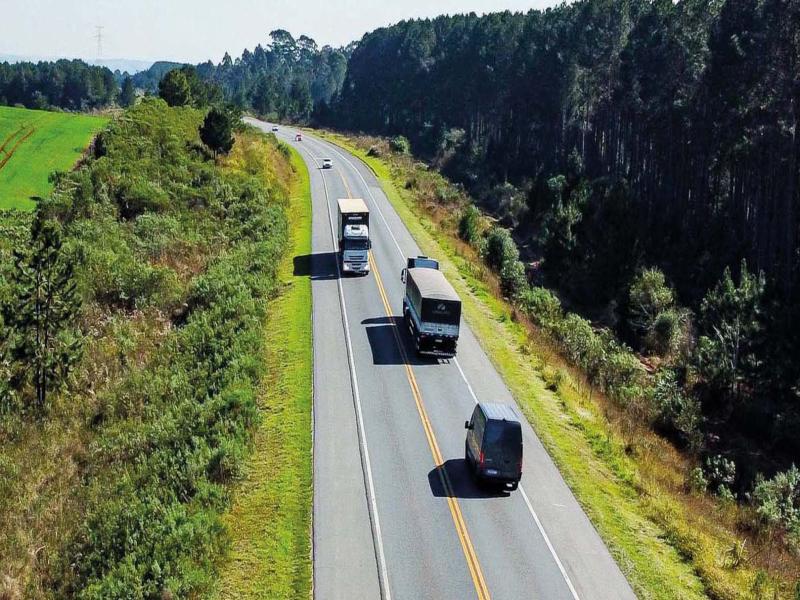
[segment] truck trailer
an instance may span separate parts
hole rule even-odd
[[[365,274],[369,273],[369,251],[371,244],[369,233],[369,211],[363,199],[338,199],[338,225],[337,232],[340,258],[343,272],[348,273]]]
[[[438,262],[426,257],[408,258],[408,265],[401,275],[401,280],[405,285],[405,295],[403,301],[403,317],[419,354],[448,358],[455,357],[460,327],[461,301],[452,286],[438,269]]]

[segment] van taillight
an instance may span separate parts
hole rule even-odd
[[[479,463],[481,466],[483,465],[485,456],[483,451],[481,451],[479,455]]]

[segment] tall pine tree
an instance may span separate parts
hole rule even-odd
[[[11,372],[11,386],[22,393],[29,384],[35,389],[34,409],[39,413],[46,407],[48,393],[60,387],[79,356],[81,339],[76,335],[75,322],[80,306],[72,264],[65,254],[60,224],[37,213],[31,228],[30,247],[14,251],[15,265],[12,281],[14,299],[3,307],[5,351]]]

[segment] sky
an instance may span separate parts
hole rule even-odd
[[[553,0],[212,0],[0,0],[0,53],[40,57],[113,58],[152,60],[164,59],[197,63],[210,59],[217,63],[227,50],[235,58],[246,48],[253,49],[258,43],[267,44],[269,31],[285,28],[296,37],[306,33],[320,44],[339,46],[360,38],[366,32],[404,19],[474,11],[480,13],[503,10],[524,11],[556,4]],[[97,56],[96,26],[102,26],[102,54]]]

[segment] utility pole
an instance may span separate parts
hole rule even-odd
[[[103,53],[103,32],[104,26],[99,25],[95,27],[96,31],[95,37],[97,44],[97,59],[101,58]]]

